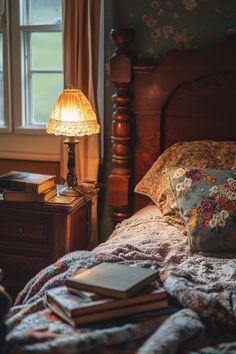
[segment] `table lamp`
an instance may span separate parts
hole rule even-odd
[[[67,178],[67,185],[58,192],[62,195],[73,196],[80,196],[84,193],[80,191],[75,173],[75,146],[80,142],[76,137],[100,133],[100,125],[98,124],[96,115],[87,97],[83,94],[81,90],[72,88],[68,88],[63,90],[59,96],[51,113],[46,129],[47,133],[57,135],[66,136],[66,140],[63,143],[67,145],[68,153],[68,161],[67,165],[68,169]]]

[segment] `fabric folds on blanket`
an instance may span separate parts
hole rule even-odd
[[[156,332],[150,336],[144,344],[137,352],[137,354],[174,354],[178,351],[180,344],[191,339],[192,346],[196,345],[196,341],[199,344],[204,342],[205,338],[205,329],[199,317],[196,313],[189,309],[183,309],[169,317],[160,327]]]

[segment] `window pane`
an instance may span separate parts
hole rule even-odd
[[[4,83],[3,76],[3,33],[0,33],[0,126],[3,126],[4,124],[4,91],[3,87]]]
[[[55,74],[49,73],[51,74],[32,74],[32,86],[33,92],[32,101],[32,115],[33,119],[32,123],[37,124],[43,123],[47,123],[48,119],[56,101],[56,100],[63,88],[63,74]]]
[[[62,32],[43,32],[39,33],[37,32],[35,33],[31,33],[31,42],[32,68],[33,70],[40,69],[63,69],[62,58]]]
[[[46,24],[55,24],[62,23],[61,0],[21,0],[21,25]]]
[[[0,76],[0,126],[3,126],[4,124],[4,106],[3,101],[4,97],[3,82],[3,75],[1,71]]]

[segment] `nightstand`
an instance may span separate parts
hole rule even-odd
[[[89,241],[89,222],[91,207],[91,197],[78,197],[69,204],[52,204],[48,203],[0,201],[0,267],[4,271],[3,285],[13,298],[36,273],[62,256],[71,251],[87,249]]]

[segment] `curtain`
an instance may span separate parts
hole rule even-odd
[[[1,27],[6,24],[6,20],[5,7],[6,7],[5,0],[0,0],[0,27]]]
[[[100,15],[100,0],[63,0],[64,24],[64,58],[65,88],[71,84],[74,88],[80,89],[87,97],[97,115],[99,122],[97,99],[98,72],[99,64],[99,37]],[[99,162],[99,134],[79,138],[80,143],[76,146],[76,160],[75,169],[78,180],[97,180],[98,176]],[[97,201],[95,197],[93,199],[91,223],[92,231],[90,249],[97,245],[97,236],[96,215]],[[65,146],[62,142],[61,147],[61,177],[66,180],[67,170],[67,151]]]

